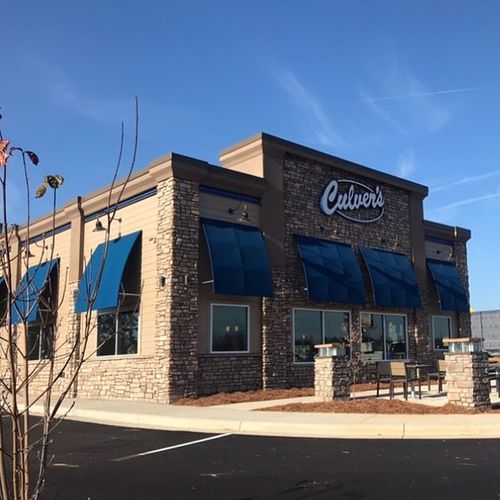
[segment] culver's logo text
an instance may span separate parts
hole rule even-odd
[[[331,215],[337,213],[344,218],[352,221],[365,223],[374,222],[380,219],[383,215],[385,202],[383,192],[377,184],[373,189],[359,182],[350,180],[332,180],[326,187],[320,199],[320,207],[323,213],[327,215]]]

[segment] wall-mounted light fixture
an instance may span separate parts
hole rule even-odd
[[[97,216],[95,227],[92,231],[95,232],[99,232],[106,231],[106,229],[100,220],[99,216],[98,218]],[[121,218],[117,218],[113,220],[115,220],[119,222],[120,226],[119,233],[119,237],[121,234],[121,224],[122,220]],[[113,221],[112,219],[111,223]]]
[[[238,221],[242,222],[246,222],[250,221],[250,219],[247,204],[241,201],[240,201],[236,208],[229,208],[228,211],[229,214],[234,215],[236,212],[239,216]]]
[[[34,254],[32,254],[29,248],[30,247],[25,247],[24,252],[24,256],[27,258],[33,258],[34,256]]]
[[[93,232],[100,232],[105,231],[105,229],[102,223],[98,217],[96,221],[95,227],[93,230]]]

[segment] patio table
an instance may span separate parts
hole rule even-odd
[[[499,364],[496,360],[494,361],[490,361],[489,365],[488,366],[488,372],[489,380],[495,380],[497,394],[500,398],[500,362]]]
[[[407,369],[411,370],[415,370],[414,371],[415,376],[411,378],[410,386],[411,390],[410,394],[413,399],[417,398],[416,397],[415,390],[415,382],[420,378],[421,374],[421,370],[426,370],[432,367],[432,365],[423,363],[407,363],[406,365]]]

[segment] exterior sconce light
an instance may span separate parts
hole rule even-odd
[[[106,231],[106,229],[103,225],[98,216],[97,218],[95,226],[95,228],[91,231],[95,232],[99,232]],[[121,225],[122,219],[120,218],[116,218],[116,220],[120,223],[119,234],[119,238],[121,235]]]
[[[242,205],[242,207],[239,213],[238,221],[242,222],[246,222],[250,220],[249,215],[248,208],[246,203],[240,202],[236,208],[230,208],[228,209],[228,213],[232,215],[236,213],[240,208]]]
[[[93,232],[101,232],[106,230],[98,217],[96,221],[95,227],[93,230]]]

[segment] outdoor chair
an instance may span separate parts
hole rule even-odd
[[[437,372],[430,372],[427,374],[428,388],[429,392],[431,388],[431,380],[438,380],[438,392],[441,393],[442,391],[442,384],[444,379],[446,375],[447,365],[446,361],[440,359],[437,363]]]
[[[376,384],[377,382],[376,396],[379,397],[380,385],[382,383],[390,383],[391,378],[389,364],[388,362],[378,361],[376,364]]]
[[[405,400],[408,400],[408,385],[411,384],[414,386],[415,382],[418,382],[419,394],[419,399],[421,399],[421,379],[417,375],[417,370],[412,370],[407,367],[407,363],[403,361],[393,361],[389,363],[390,375],[390,399],[394,399],[394,391],[395,383],[402,381]]]
[[[495,381],[495,387],[498,395],[500,398],[500,358],[496,357],[489,357],[488,373],[489,381]]]

